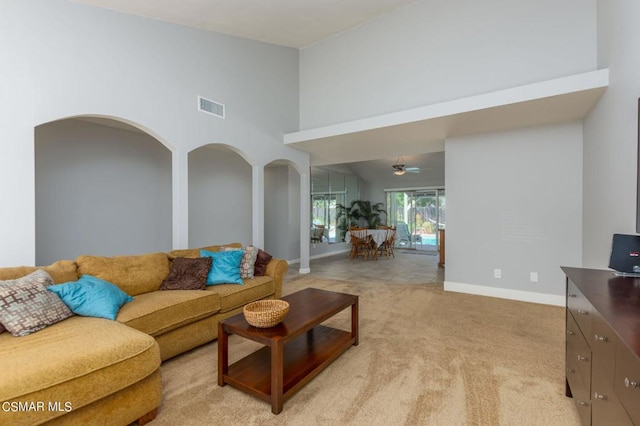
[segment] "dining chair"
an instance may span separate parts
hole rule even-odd
[[[351,246],[350,257],[352,259],[362,256],[365,261],[370,257],[376,259],[377,259],[377,248],[371,236],[367,234],[367,228],[353,227],[349,229]]]
[[[325,229],[325,225],[319,225],[313,224],[313,228],[311,234],[311,242],[314,243],[318,243],[322,242],[324,234]]]
[[[388,257],[391,256],[395,258],[395,255],[393,251],[393,247],[395,243],[396,234],[396,230],[392,227],[382,227],[378,229],[384,229],[387,231],[385,237],[384,242],[380,244],[378,248],[378,252]]]

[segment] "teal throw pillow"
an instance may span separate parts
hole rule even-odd
[[[53,292],[58,295],[71,311],[78,315],[103,318],[115,320],[119,310],[122,305],[134,299],[119,288],[113,284],[90,275],[85,274],[76,282],[69,282],[61,284],[49,286],[48,290]]]
[[[244,284],[240,274],[240,265],[244,251],[240,250],[229,251],[213,252],[205,250],[200,250],[200,257],[212,257],[212,266],[207,277],[207,285],[226,284]]]

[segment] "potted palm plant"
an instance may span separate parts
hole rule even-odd
[[[336,206],[337,214],[336,212],[337,227],[340,232],[341,240],[344,240],[344,236],[349,227],[358,226],[364,226],[374,230],[382,221],[382,214],[387,214],[383,208],[384,204],[380,202],[373,204],[369,201],[363,200],[354,200],[347,206],[340,204]]]

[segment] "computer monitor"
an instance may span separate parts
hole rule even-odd
[[[618,275],[636,276],[640,276],[640,235],[613,234],[611,255],[609,264],[609,268],[614,269]]]

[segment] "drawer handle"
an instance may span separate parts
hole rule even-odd
[[[588,315],[588,312],[584,310],[580,309],[579,311],[578,309],[578,313],[584,315]]]
[[[640,387],[640,383],[634,380],[629,380],[626,376],[624,380],[625,387],[630,388],[636,388]]]
[[[574,332],[570,330],[567,330],[567,335],[569,335],[573,336],[574,334]]]
[[[572,298],[576,298],[578,296],[575,294],[568,294],[568,297]]]
[[[575,370],[571,368],[567,368],[567,372],[572,374],[575,373]]]
[[[601,400],[605,400],[607,399],[606,395],[600,394],[598,392],[594,392],[594,398]]]
[[[584,361],[584,362],[588,361],[588,358],[584,356],[580,355],[578,355],[577,358],[579,361]]]
[[[608,342],[608,338],[604,336],[600,336],[596,334],[594,337],[596,341],[603,342]]]
[[[583,401],[577,401],[577,404],[581,406],[585,407],[589,404]]]

